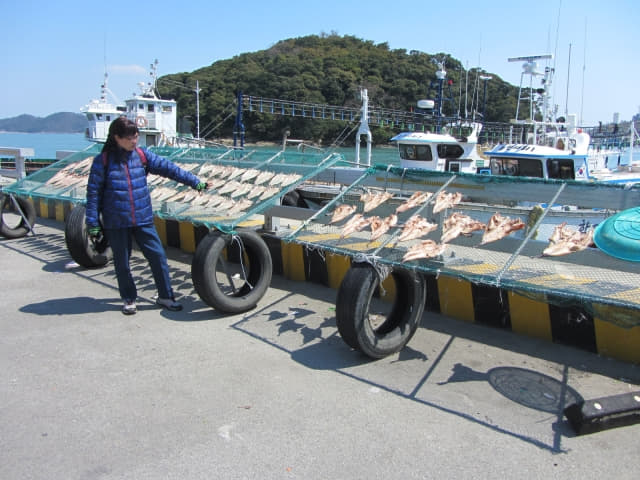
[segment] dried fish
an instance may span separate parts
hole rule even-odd
[[[371,217],[365,217],[359,213],[353,216],[343,227],[341,234],[341,239],[363,229],[370,223]]]
[[[215,178],[211,179],[211,176],[208,180],[207,178],[207,183],[209,183],[209,189],[217,189],[222,186],[226,183],[226,179],[219,179]]]
[[[254,203],[247,199],[241,199],[231,208],[227,211],[229,215],[234,215],[243,212],[254,204]]]
[[[350,215],[356,210],[356,206],[346,204],[342,204],[336,208],[333,212],[333,214],[329,224],[337,223],[344,219]]]
[[[427,258],[432,258],[442,254],[446,250],[447,244],[438,244],[431,239],[427,239],[415,244],[409,248],[403,257],[402,261],[405,262],[418,259]]]
[[[255,178],[259,175],[261,171],[260,170],[251,168],[252,169],[248,169],[241,175],[240,180],[242,182],[246,182],[251,180]]]
[[[458,192],[454,193],[447,193],[443,191],[437,196],[433,209],[434,214],[458,204],[462,199],[462,194]]]
[[[244,171],[244,169],[235,167],[231,167],[233,168],[227,177],[227,180],[230,181],[240,176]]]
[[[487,225],[480,244],[485,244],[499,240],[507,236],[513,232],[522,229],[527,225],[519,218],[514,219],[500,215],[499,213],[495,213],[490,219]]]
[[[209,201],[209,195],[206,195],[202,193],[200,193],[191,201],[192,205],[201,206],[206,205]]]
[[[266,199],[274,196],[280,192],[280,189],[276,187],[266,187],[264,191],[260,196],[259,198],[260,200],[264,200]]]
[[[396,214],[391,214],[383,219],[377,216],[371,218],[370,223],[371,233],[372,231],[370,241],[373,241],[379,238],[391,228],[397,224],[398,218]]]
[[[199,194],[199,192],[195,190],[189,190],[185,192],[185,196],[180,200],[184,203],[188,203],[195,199]]]
[[[370,192],[366,192],[361,195],[360,199],[364,204],[363,210],[365,213],[369,212],[373,210],[393,196],[393,194],[389,192],[380,192],[374,193]]]
[[[399,241],[406,241],[422,237],[433,231],[437,228],[437,224],[428,222],[426,219],[419,215],[414,215],[407,220],[399,237],[398,238]]]
[[[467,215],[462,214],[458,212],[454,212],[443,222],[443,233],[441,237],[441,243],[447,243],[461,235],[470,235],[473,231],[485,229],[485,225],[479,221],[475,220]]]
[[[429,192],[416,192],[408,199],[402,204],[396,208],[396,213],[401,213],[405,211],[409,210],[425,203],[433,194]]]
[[[181,200],[185,195],[186,194],[186,190],[183,190],[179,192],[166,199],[166,201],[170,201],[177,202]]]
[[[283,179],[286,175],[287,174],[281,173],[277,173],[279,174],[274,175],[269,182],[270,187],[271,186],[275,186],[280,184]]]
[[[215,209],[218,211],[224,212],[232,208],[236,203],[233,199],[228,198],[224,200],[224,201],[217,205]]]
[[[235,181],[229,181],[231,182],[227,182],[224,186],[220,188],[218,192],[219,194],[223,194],[232,192],[240,187],[241,185],[239,182]]]
[[[220,195],[214,194],[215,195],[211,195],[207,202],[204,206],[207,208],[212,208],[226,200],[226,198]]]
[[[593,244],[593,228],[585,232],[575,231],[568,227],[566,221],[561,224],[556,226],[549,240],[549,245],[542,253],[543,256],[559,256],[583,250]]]
[[[270,180],[275,174],[274,172],[266,171],[262,171],[256,178],[254,182],[254,185],[260,185]]]
[[[176,193],[175,190],[165,187],[160,186],[153,189],[153,190],[150,194],[151,197],[158,201],[164,201],[172,196]]]
[[[248,193],[253,187],[253,185],[249,184],[240,184],[240,185],[236,190],[232,192],[230,196],[233,198],[239,197]]]
[[[247,199],[252,199],[259,196],[263,194],[267,187],[265,187],[261,185],[254,185],[250,191],[247,195]]]

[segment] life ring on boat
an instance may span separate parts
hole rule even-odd
[[[148,124],[147,119],[143,116],[137,116],[136,119],[136,125],[143,128],[147,126]]]

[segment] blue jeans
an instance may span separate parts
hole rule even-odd
[[[125,301],[135,301],[137,297],[137,289],[132,276],[130,266],[130,260],[132,249],[132,238],[135,238],[136,242],[149,263],[158,292],[159,298],[173,298],[173,293],[170,281],[169,268],[165,251],[154,225],[150,224],[141,226],[117,229],[105,229],[105,234],[111,247],[120,296]]]

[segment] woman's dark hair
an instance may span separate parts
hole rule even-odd
[[[116,151],[118,147],[115,137],[117,135],[121,137],[133,136],[139,133],[138,128],[135,123],[124,116],[120,116],[110,124],[108,136],[101,152],[109,152]]]

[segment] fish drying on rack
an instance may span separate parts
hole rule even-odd
[[[420,215],[414,215],[405,222],[402,232],[398,238],[399,241],[406,241],[422,237],[435,230],[438,225],[434,223],[431,223]]]
[[[421,192],[416,192],[408,199],[402,204],[396,208],[396,213],[401,213],[419,206],[425,203],[432,196],[432,192]]]
[[[391,214],[383,219],[378,216],[371,217],[370,221],[371,235],[370,241],[373,241],[379,238],[391,228],[397,224],[398,218],[396,214]]]
[[[556,226],[549,240],[550,244],[542,253],[543,256],[560,256],[583,250],[593,245],[593,229],[583,232],[574,230],[567,226],[566,221],[561,224]]]
[[[522,229],[526,226],[524,222],[518,218],[514,219],[500,215],[499,213],[495,213],[490,219],[487,225],[481,241],[481,245],[499,240],[507,236],[513,232]]]
[[[454,212],[443,222],[443,233],[441,237],[441,243],[447,243],[461,235],[469,236],[473,231],[482,230],[486,228],[484,224],[474,219],[467,215],[462,214],[458,212]]]
[[[352,217],[349,221],[347,221],[343,227],[341,234],[341,238],[344,238],[354,233],[362,230],[370,224],[371,218],[369,217],[365,217],[359,213]]]
[[[389,199],[394,195],[389,192],[371,192],[367,191],[361,195],[360,199],[364,204],[363,209],[364,213],[370,212]]]
[[[443,191],[437,195],[433,209],[434,214],[459,204],[462,199],[462,194],[458,192],[454,193],[447,193]]]
[[[447,244],[438,244],[434,241],[430,239],[426,239],[410,247],[403,257],[402,261],[405,262],[418,259],[427,258],[433,258],[439,256],[446,250]]]
[[[337,207],[333,212],[333,214],[329,224],[337,223],[351,215],[356,210],[356,206],[352,205],[344,204]]]

